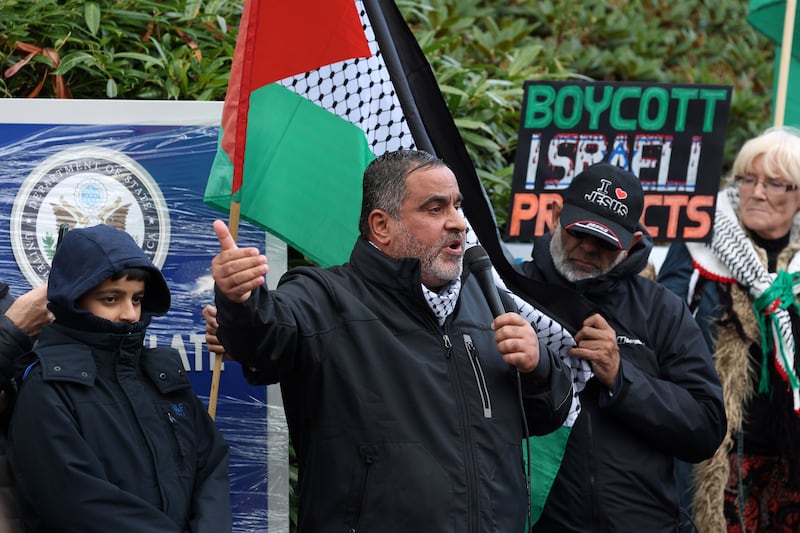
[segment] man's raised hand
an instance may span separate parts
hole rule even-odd
[[[219,242],[221,251],[212,259],[212,275],[218,288],[229,300],[239,303],[246,301],[250,296],[253,290],[262,285],[269,270],[266,256],[260,253],[257,248],[238,248],[226,224],[220,220],[216,220],[213,226]]]

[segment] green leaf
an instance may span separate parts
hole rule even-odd
[[[228,31],[227,22],[225,18],[221,16],[217,16],[216,19],[220,29],[223,33],[227,33]]]
[[[508,72],[510,76],[517,76],[525,69],[529,68],[533,65],[535,60],[543,50],[543,46],[539,43],[535,43],[524,47],[519,50],[508,67]]]
[[[110,98],[115,98],[118,94],[118,89],[117,84],[113,78],[107,79],[106,88],[106,95]]]
[[[154,65],[163,65],[163,61],[159,58],[154,57],[144,54],[136,52],[120,52],[113,55],[115,59],[119,58],[123,58],[132,59],[142,62],[149,66]]]
[[[462,131],[462,136],[466,142],[468,142],[476,146],[486,149],[490,151],[495,151],[500,149],[499,145],[486,137],[485,135],[477,134],[473,133],[469,131]]]
[[[476,130],[484,128],[484,123],[479,121],[466,119],[457,119],[455,120],[457,127],[472,130]]]
[[[200,0],[188,0],[184,8],[184,18],[191,19],[197,17],[200,10],[203,2]]]
[[[87,26],[92,35],[97,35],[100,25],[101,13],[99,5],[94,2],[87,2],[84,6],[84,17]]]
[[[54,73],[57,75],[64,75],[76,66],[79,65],[96,65],[96,61],[93,56],[85,52],[74,52],[66,55],[62,58],[58,68]]]

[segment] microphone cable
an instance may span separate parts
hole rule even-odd
[[[527,524],[526,533],[529,532],[533,525],[532,520],[531,494],[532,488],[532,469],[531,464],[532,460],[531,453],[530,434],[523,399],[521,380],[521,376],[519,370],[515,368],[515,378],[518,402],[520,409],[522,421],[523,435],[523,441],[525,444],[524,453],[525,459],[524,463],[525,469],[527,503]]]

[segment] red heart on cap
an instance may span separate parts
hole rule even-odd
[[[627,198],[629,194],[620,188],[615,188],[615,193],[618,199],[623,200]]]

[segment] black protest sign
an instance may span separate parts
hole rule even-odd
[[[509,240],[529,241],[549,228],[552,203],[561,201],[561,194],[575,175],[592,164],[605,160],[628,170],[639,177],[645,194],[645,207],[641,220],[657,243],[674,240],[704,241],[710,238],[716,197],[719,185],[732,87],[713,85],[687,85],[621,82],[526,82],[506,235]]]

